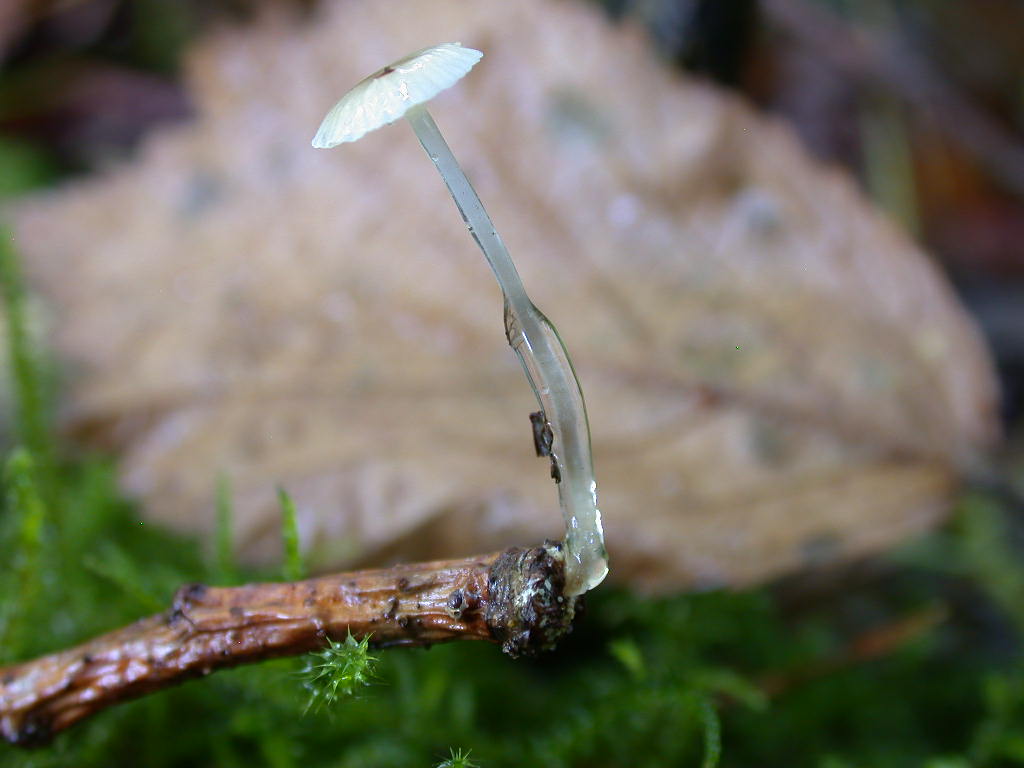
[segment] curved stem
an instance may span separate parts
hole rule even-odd
[[[504,295],[506,333],[509,343],[518,355],[544,414],[552,429],[552,473],[558,484],[560,504],[566,525],[567,573],[567,594],[581,594],[599,584],[608,571],[592,464],[589,427],[583,395],[566,349],[553,325],[531,302],[510,256],[477,194],[459,165],[432,118],[422,105],[409,110],[405,116],[445,182],[470,232],[482,251],[496,277]]]

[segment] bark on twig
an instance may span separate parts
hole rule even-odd
[[[0,670],[0,733],[10,743],[27,746],[44,743],[58,732],[110,705],[228,667],[315,650],[330,639],[371,636],[371,644],[378,647],[429,645],[459,639],[483,639],[501,643],[505,652],[515,656],[546,650],[571,628],[577,600],[563,596],[564,560],[560,543],[550,542],[532,549],[513,548],[503,552],[460,560],[430,562],[320,577],[298,582],[216,587],[193,584],[179,588],[169,611],[139,621],[74,648]]]

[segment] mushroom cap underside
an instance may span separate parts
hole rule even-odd
[[[312,141],[313,148],[331,148],[341,143],[355,141],[367,133],[398,120],[411,108],[430,100],[439,93],[453,85],[470,71],[483,55],[480,51],[464,47],[457,43],[444,43],[417,51],[381,69],[362,80],[342,97],[326,115]]]

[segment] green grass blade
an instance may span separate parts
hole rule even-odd
[[[44,470],[49,466],[53,453],[40,366],[39,361],[33,351],[27,327],[24,283],[10,233],[0,224],[0,290],[3,298],[11,382],[14,398],[14,406],[19,442],[28,448],[40,469]]]
[[[720,760],[722,748],[721,735],[721,723],[716,711],[706,695],[698,695],[696,704],[702,728],[704,747],[704,757],[701,768],[717,768]]]
[[[223,584],[231,584],[237,582],[238,570],[235,559],[232,526],[233,516],[231,484],[229,478],[222,473],[218,479],[216,502],[216,531],[215,570],[218,581]]]
[[[100,554],[89,553],[83,556],[82,561],[84,568],[115,586],[126,596],[130,598],[143,609],[151,613],[158,613],[166,608],[166,604],[145,587],[139,565],[125,551],[110,542],[101,548]]]
[[[282,536],[285,558],[283,575],[286,580],[293,581],[303,579],[306,573],[305,565],[301,554],[296,509],[293,501],[284,489],[278,487],[278,497],[282,512]]]
[[[9,587],[3,591],[8,595],[17,595],[15,599],[6,598],[0,605],[0,653],[9,658],[17,657],[24,647],[27,630],[26,617],[39,597],[42,584],[41,563],[46,507],[39,493],[34,473],[34,461],[27,450],[19,448],[11,453],[5,465],[4,472],[8,509],[13,516],[9,522],[13,534],[11,568],[6,580]]]

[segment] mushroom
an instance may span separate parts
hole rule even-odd
[[[554,326],[530,300],[510,256],[483,205],[423,103],[457,82],[483,57],[481,52],[453,43],[445,43],[413,53],[370,75],[349,91],[328,113],[312,141],[313,147],[328,148],[360,138],[367,133],[405,116],[446,184],[472,236],[482,250],[503,291],[506,338],[519,357],[542,410],[536,420],[550,426],[551,438],[542,451],[550,456],[566,530],[566,596],[578,596],[598,585],[607,573],[607,557],[592,465],[589,425],[583,395],[568,354]]]

